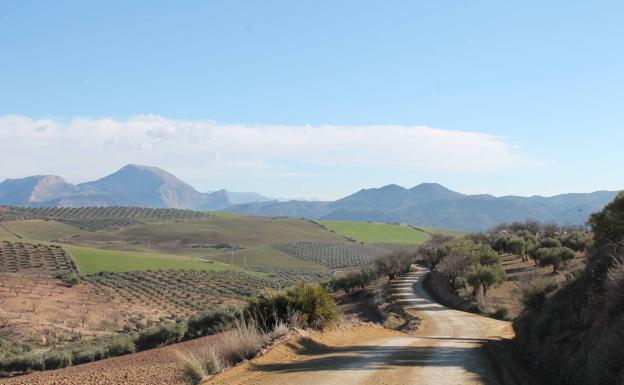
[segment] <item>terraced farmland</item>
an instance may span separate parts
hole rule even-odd
[[[298,258],[319,263],[332,268],[344,268],[362,266],[372,263],[378,257],[388,254],[391,250],[378,245],[356,243],[354,242],[293,242],[289,243],[274,244],[273,247],[279,250]]]
[[[76,266],[66,250],[59,246],[53,245],[47,245],[18,242],[2,241],[0,244],[0,272],[5,273],[22,273],[51,275],[59,273],[77,272]]]

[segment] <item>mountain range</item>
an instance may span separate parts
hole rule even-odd
[[[116,172],[98,180],[75,185],[67,182],[59,176],[49,175],[32,176],[19,179],[8,179],[0,184],[0,205],[45,207],[128,206],[206,210],[224,210],[250,215],[299,217],[313,219],[368,221],[411,224],[416,226],[441,227],[473,231],[488,229],[500,223],[529,219],[562,224],[583,224],[591,213],[599,210],[616,196],[616,191],[601,191],[590,193],[566,194],[549,197],[536,196],[528,197],[515,196],[469,195],[458,193],[435,183],[424,183],[408,189],[397,185],[389,185],[379,188],[364,189],[337,201],[308,201],[298,200],[282,201],[269,198],[257,193],[238,193],[225,190],[202,193],[173,175],[159,168],[139,165],[127,165]]]
[[[562,224],[584,224],[591,213],[598,211],[617,195],[617,191],[601,191],[590,193],[566,194],[550,197],[534,196],[530,197],[510,196],[497,197],[490,195],[466,195],[448,189],[436,183],[424,183],[408,189],[397,185],[389,185],[379,188],[365,189],[344,198],[330,202],[305,202],[301,201],[250,203],[229,208],[228,211],[261,216],[278,216],[301,217],[312,219],[364,221],[372,221],[392,223],[404,223],[426,227],[439,227],[472,231],[480,231],[489,229],[500,223],[518,221],[529,219]]]
[[[266,202],[272,199],[256,193],[238,193],[221,190],[203,194],[173,175],[157,167],[130,164],[125,166],[116,172],[98,180],[75,185],[67,182],[62,177],[51,175],[40,175],[17,179],[8,179],[0,184],[0,204],[18,206],[51,207],[117,206],[130,206],[160,208],[171,208],[201,210],[220,210],[236,204],[255,202]]]

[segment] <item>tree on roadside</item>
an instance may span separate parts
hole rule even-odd
[[[459,278],[464,276],[468,268],[472,263],[472,257],[469,255],[457,253],[452,253],[454,254],[449,255],[443,259],[439,266],[441,271],[448,277],[450,284],[453,290],[457,290],[459,286]]]
[[[505,273],[500,265],[487,265],[475,264],[470,267],[467,273],[466,282],[473,287],[473,294],[476,296],[480,288],[484,302],[486,297],[487,293],[490,288],[495,287],[503,283],[505,279]]]
[[[389,280],[395,279],[402,274],[409,272],[410,267],[414,260],[414,255],[406,252],[395,252],[385,256],[383,256],[375,260],[375,268],[380,275],[386,275]]]
[[[436,271],[438,265],[446,255],[446,249],[442,247],[444,244],[452,239],[452,237],[447,235],[441,234],[434,234],[428,241],[421,245],[418,249],[418,254],[421,259],[426,263],[428,268],[432,271]]]

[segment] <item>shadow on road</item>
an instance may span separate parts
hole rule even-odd
[[[486,374],[482,364],[485,353],[483,349],[484,340],[473,338],[426,338],[430,340],[438,340],[445,345],[437,346],[401,346],[395,345],[371,346],[351,346],[335,348],[319,344],[310,339],[304,339],[289,346],[302,356],[311,356],[304,361],[281,364],[254,365],[253,369],[257,371],[287,373],[332,371],[389,370],[401,367],[426,367],[439,368],[444,367],[461,369],[470,373],[487,384]]]

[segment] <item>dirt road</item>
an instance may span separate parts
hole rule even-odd
[[[352,331],[337,332],[333,339],[326,343],[322,340],[306,339],[269,353],[253,362],[210,379],[206,384],[275,385],[279,384],[300,385],[359,385],[458,384],[500,384],[486,353],[482,346],[485,341],[502,337],[510,337],[513,333],[509,323],[450,309],[435,303],[422,288],[422,280],[425,270],[419,269],[393,283],[394,299],[423,318],[423,326],[418,336],[414,337],[371,329],[354,336]]]

